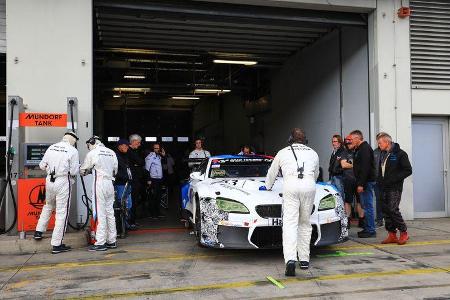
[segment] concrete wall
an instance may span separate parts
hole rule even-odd
[[[310,47],[299,53],[286,62],[284,66],[274,78],[272,86],[272,112],[265,117],[265,149],[270,153],[274,153],[285,145],[290,131],[294,127],[302,127],[306,132],[310,146],[318,152],[322,169],[327,170],[331,146],[330,141],[333,134],[347,134],[354,129],[361,129],[367,136],[369,132],[369,110],[367,56],[367,35],[366,30],[357,28],[344,28],[341,33],[334,31]],[[342,99],[341,96],[341,83],[342,85]]]
[[[376,8],[376,0],[332,0],[334,1],[326,0],[195,0],[197,1],[216,2],[223,3],[242,4],[266,6],[281,7],[303,9],[308,9],[323,10],[334,11],[357,12],[368,12]],[[391,0],[384,0],[389,1]]]
[[[0,0],[0,53],[6,53],[6,0]]]
[[[224,153],[239,153],[241,146],[245,144],[250,144],[251,139],[250,136],[250,127],[249,118],[246,116],[242,100],[238,97],[230,95],[231,96],[225,96],[223,100],[224,130]]]
[[[43,0],[39,1],[29,0],[7,0],[6,4],[8,49],[7,54],[7,95],[17,95],[22,97],[27,107],[27,112],[66,112],[66,96],[78,97],[79,108],[78,113],[80,125],[78,131],[81,141],[85,141],[92,133],[93,120],[92,109],[92,0]],[[26,128],[26,142],[47,142],[52,143],[60,140],[66,128]],[[83,145],[80,149],[80,159],[84,158],[87,149]],[[79,190],[78,197],[82,196]]]
[[[427,115],[450,116],[450,90],[440,90],[418,89],[412,89],[412,115]]]
[[[411,77],[409,37],[409,18],[400,19],[397,15],[397,10],[401,5],[408,6],[410,1],[392,0],[394,1],[377,0],[377,10],[369,15],[369,42],[370,60],[369,69],[371,102],[371,110],[375,116],[372,131],[385,131],[392,135],[393,139],[398,142],[405,151],[412,157],[411,108]],[[401,209],[403,216],[407,219],[414,218],[412,176],[405,181],[402,197]]]
[[[220,97],[215,96],[204,98],[195,106],[193,114],[193,125],[194,137],[205,137],[205,148],[215,154],[220,154],[239,153],[241,145],[251,143],[249,118],[247,118],[241,98],[233,95],[224,95]]]
[[[273,154],[286,145],[290,130],[294,127],[301,127],[306,131],[310,145],[318,152],[323,170],[327,170],[331,147],[331,135],[336,134],[347,134],[354,129],[360,129],[369,139],[369,98],[368,75],[367,30],[359,28],[343,28],[342,32],[334,31],[310,47],[290,58],[283,67],[272,75],[270,111],[256,115],[252,125],[246,115],[241,98],[231,95],[203,100],[196,108],[194,114],[194,131],[203,132],[210,149],[228,153],[235,153],[242,144],[250,143],[260,151]]]

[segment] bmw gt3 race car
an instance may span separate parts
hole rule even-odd
[[[205,159],[190,175],[190,179],[182,188],[182,207],[192,225],[199,244],[206,247],[221,248],[249,249],[260,248],[277,248],[282,246],[282,195],[283,177],[278,177],[271,191],[260,191],[259,187],[264,184],[264,180],[273,158],[265,156],[253,156],[223,155]],[[313,208],[310,219],[313,230],[311,243],[316,246],[328,245],[342,242],[348,239],[347,219],[345,214],[343,200],[334,186],[324,183],[317,183],[317,189]]]

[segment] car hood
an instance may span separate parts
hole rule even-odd
[[[238,201],[243,203],[264,204],[282,204],[283,177],[278,177],[275,182],[271,190],[272,191],[260,191],[259,188],[265,185],[264,178],[227,179],[207,179],[199,184],[206,190],[209,197],[213,198],[222,197]],[[337,194],[336,190],[332,185],[324,183],[316,183],[316,193],[315,202],[319,202],[324,197],[330,194]]]

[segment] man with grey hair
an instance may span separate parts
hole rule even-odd
[[[356,180],[356,191],[359,195],[361,205],[364,210],[364,219],[363,223],[364,227],[363,230],[357,233],[359,238],[371,238],[376,237],[375,224],[373,205],[373,194],[376,177],[375,174],[374,160],[373,151],[371,147],[364,139],[362,132],[359,130],[355,130],[350,133],[352,140],[350,145],[349,143],[349,148],[355,151],[353,166],[354,173]]]
[[[144,189],[146,176],[145,163],[145,157],[141,148],[141,144],[142,140],[141,136],[137,134],[133,134],[129,136],[129,142],[128,159],[131,172],[133,178],[131,188],[132,201],[131,214],[129,221],[129,229],[132,230],[136,229],[136,209],[138,205],[142,205],[145,198],[144,193]]]
[[[265,181],[265,185],[260,187],[260,190],[271,190],[281,169],[284,178],[283,187],[283,203],[282,207],[283,225],[282,230],[283,250],[286,267],[285,276],[295,276],[295,264],[298,258],[301,269],[309,269],[310,242],[312,230],[310,221],[310,217],[314,201],[316,189],[316,181],[319,175],[319,157],[315,151],[305,145],[306,139],[304,132],[298,128],[294,128],[289,139],[289,146],[284,148],[279,151],[273,160]]]
[[[383,213],[385,220],[385,227],[388,232],[388,237],[382,241],[383,244],[396,243],[403,246],[409,238],[407,231],[407,227],[403,219],[399,209],[403,186],[404,179],[412,174],[412,168],[407,153],[400,148],[399,144],[393,143],[390,135],[384,132],[377,134],[377,142],[382,154],[380,158],[380,163],[377,176],[377,181],[380,187],[382,203]],[[400,231],[400,237],[397,239],[397,230]]]

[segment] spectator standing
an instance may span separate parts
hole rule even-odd
[[[200,159],[209,158],[211,155],[209,151],[203,149],[203,140],[201,139],[196,139],[195,142],[195,148],[189,155],[189,159]],[[200,164],[201,163],[193,162],[188,162],[189,168],[192,168]]]
[[[381,242],[384,244],[391,243],[397,243],[401,245],[405,244],[409,238],[406,225],[399,210],[399,206],[401,199],[404,179],[412,174],[412,168],[407,153],[400,148],[399,144],[393,143],[390,135],[383,132],[377,136],[378,145],[383,154],[380,160],[380,164],[378,176],[378,182],[380,186],[380,190],[382,195],[383,213],[385,217],[385,226],[389,236]],[[397,239],[397,230],[400,231],[400,237]]]
[[[356,179],[354,175],[353,167],[354,153],[348,146],[352,143],[352,139],[351,135],[348,135],[345,139],[345,150],[342,155],[341,162],[341,166],[343,170],[344,197],[345,212],[348,218],[348,228],[350,228],[350,219],[352,211],[352,206],[354,202],[355,197],[356,185]]]
[[[127,222],[129,224],[132,213],[131,208],[135,205],[132,200],[131,194],[132,188],[132,175],[128,159],[129,142],[125,139],[120,139],[117,144],[116,154],[118,161],[118,171],[115,178],[114,184],[114,188],[120,202],[122,195],[127,199],[126,205],[128,212],[128,217]],[[133,225],[127,224],[128,230],[135,230],[137,226]],[[128,186],[125,191],[125,186],[128,181]]]
[[[136,213],[138,205],[143,205],[144,199],[144,184],[146,177],[145,165],[145,161],[143,153],[141,147],[142,138],[137,134],[132,134],[129,138],[129,142],[128,159],[133,179],[132,184],[132,200],[134,205],[131,207],[132,212],[130,220],[130,225],[136,225]]]
[[[356,180],[356,191],[360,198],[361,205],[364,210],[364,227],[362,231],[358,232],[358,237],[365,238],[376,237],[375,224],[373,205],[373,196],[375,180],[375,172],[373,151],[371,147],[364,139],[362,132],[358,130],[355,130],[350,133],[352,137],[352,143],[349,145],[351,149],[355,150],[353,169]]]
[[[160,206],[161,196],[163,181],[163,174],[162,159],[165,155],[165,152],[157,142],[153,146],[153,152],[150,152],[145,159],[145,168],[149,173],[149,179],[147,182],[150,188],[150,214],[151,218],[165,217],[160,213]]]
[[[382,227],[383,225],[382,201],[380,189],[378,182],[375,183],[374,189],[376,201],[376,215],[375,219],[376,223],[376,227]],[[382,152],[378,146],[374,151],[374,159],[375,173],[377,177],[379,173],[380,160],[382,153]],[[377,142],[378,140],[378,134],[377,136]]]
[[[176,184],[177,180],[175,172],[175,161],[171,154],[167,152],[163,147],[160,152],[165,152],[165,156],[163,158],[162,156],[163,176],[164,180],[166,184],[168,190],[168,194],[171,195],[172,193],[173,188]]]
[[[333,151],[330,158],[328,171],[329,173],[329,178],[331,182],[337,189],[337,190],[343,199],[344,197],[343,169],[341,165],[341,160],[345,151],[342,138],[340,135],[333,135],[332,139],[332,143]]]

